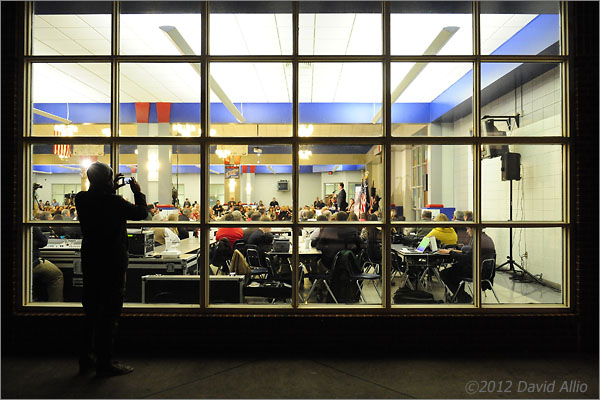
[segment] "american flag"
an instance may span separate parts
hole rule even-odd
[[[57,144],[54,145],[53,154],[59,155],[59,158],[70,158],[71,156],[71,146],[67,144],[68,145],[60,144],[61,145]],[[63,129],[59,126],[54,126],[54,136],[59,136],[57,137],[63,136]]]
[[[369,203],[368,196],[369,198],[368,189],[368,183],[367,179],[363,179],[362,181],[360,195],[360,213],[366,213],[367,209],[367,204]]]

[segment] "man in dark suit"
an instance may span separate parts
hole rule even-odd
[[[339,192],[337,196],[337,205],[338,211],[344,211],[348,208],[348,204],[346,201],[346,193],[344,189],[344,185],[343,183],[339,183]]]

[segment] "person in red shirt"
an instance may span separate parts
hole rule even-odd
[[[236,241],[243,239],[243,229],[238,227],[222,227],[217,230],[216,236],[216,240],[218,241],[225,237],[228,239],[231,246],[232,250]],[[234,221],[234,217],[230,212],[224,216],[224,221]]]

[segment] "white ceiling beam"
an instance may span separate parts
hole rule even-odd
[[[172,26],[160,26],[159,28],[164,32],[182,55],[195,55],[194,51],[180,33],[176,27]],[[241,112],[236,107],[213,77],[209,74],[209,80],[210,88],[237,120],[242,123],[246,121]],[[193,63],[191,65],[198,74],[201,75],[200,65]]]
[[[55,115],[35,108],[32,109],[32,110],[34,114],[40,115],[53,120],[60,122],[64,124],[71,124],[72,121]]]
[[[56,164],[54,164],[58,167],[65,168],[65,169],[74,170],[80,172],[81,172],[81,168],[77,168],[64,165]]]
[[[418,76],[429,63],[415,63],[412,67],[393,91],[391,95],[391,103],[394,104],[400,96]],[[428,48],[424,51],[423,55],[436,55],[459,29],[459,27],[453,26],[443,27],[437,36],[431,43]],[[380,107],[371,121],[372,124],[376,124],[382,117],[382,108]]]

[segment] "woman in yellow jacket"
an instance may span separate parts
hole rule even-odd
[[[444,245],[457,245],[457,235],[455,231],[452,227],[436,227],[429,232],[426,237],[434,236],[438,240]],[[441,213],[435,217],[434,221],[449,221],[446,215]]]

